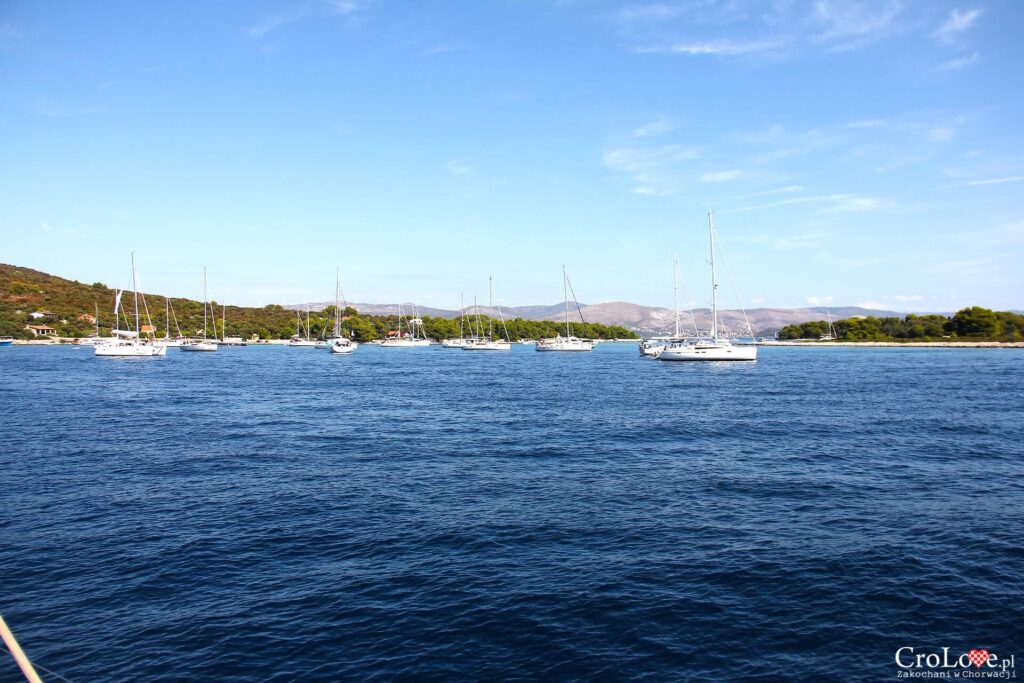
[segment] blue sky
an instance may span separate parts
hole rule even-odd
[[[953,310],[970,304],[1024,309],[1024,40],[1024,3],[819,0],[814,2],[369,1],[167,3],[6,1],[0,10],[0,260],[90,282],[124,285],[133,248],[146,290],[201,296],[201,268],[208,264],[213,298],[248,305],[331,298],[335,265],[341,265],[349,300],[457,306],[460,292],[484,296],[492,272],[499,301],[513,305],[560,302],[563,262],[583,303],[624,300],[667,307],[672,301],[672,252],[676,250],[695,306],[709,301],[705,213],[710,207],[746,306],[869,305],[897,310]],[[724,271],[724,304],[736,302]]]

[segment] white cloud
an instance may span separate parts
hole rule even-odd
[[[982,13],[982,10],[976,9],[962,11],[955,9],[951,13],[946,22],[932,35],[941,42],[948,43],[953,42],[958,36],[971,27]]]
[[[821,296],[813,295],[805,298],[806,304],[813,306],[822,306],[826,305],[834,299],[831,295],[827,296]]]
[[[260,21],[245,30],[250,39],[260,39],[279,28],[302,18],[306,13],[305,6],[288,12],[275,13],[264,16]]]
[[[935,141],[944,142],[952,139],[955,133],[954,129],[947,127],[942,127],[941,126],[932,128],[927,132],[930,138]]]
[[[711,172],[704,174],[700,177],[701,182],[708,183],[715,183],[735,180],[743,177],[744,173],[739,170],[725,170],[723,171]]]
[[[819,204],[824,206],[825,210],[832,211],[862,211],[878,209],[885,205],[881,199],[853,194],[831,194],[825,195],[799,197],[752,206],[728,209],[718,212],[724,214],[745,212],[792,205],[809,204]]]
[[[603,155],[603,162],[606,167],[632,172],[648,170],[676,162],[698,158],[699,154],[695,149],[673,144],[649,148],[621,148],[610,150]]]
[[[893,295],[892,298],[899,302],[912,302],[923,301],[925,297],[916,294],[914,295]]]
[[[650,137],[674,130],[675,126],[671,122],[664,118],[660,118],[646,124],[640,126],[632,131],[631,136],[639,138]]]
[[[981,53],[975,52],[972,54],[957,58],[952,59],[941,64],[938,68],[941,70],[950,71],[962,69],[975,64],[979,62]]]
[[[679,145],[672,144],[653,147],[627,147],[610,150],[603,154],[603,163],[606,168],[628,174],[635,184],[631,191],[636,194],[652,196],[672,194],[676,189],[678,182],[673,176],[679,163],[699,157],[697,150]]]
[[[888,305],[882,302],[876,301],[866,301],[854,304],[854,306],[861,308],[879,310],[884,310],[888,309]]]
[[[1007,177],[988,179],[981,179],[969,181],[966,185],[969,186],[979,186],[1001,184],[1024,181],[1024,176],[1012,176]]]
[[[53,229],[48,223],[44,222],[41,225],[41,230],[44,232],[51,232]]]
[[[812,38],[816,42],[829,44],[833,50],[840,51],[851,50],[887,37],[895,28],[895,20],[902,10],[902,6],[899,2],[873,3],[859,3],[852,0],[835,1],[829,0],[820,0],[814,4],[814,11],[811,21],[818,29],[818,33]]]
[[[785,44],[778,40],[763,40],[740,42],[722,40],[715,41],[678,43],[665,46],[659,46],[639,48],[637,52],[649,54],[671,54],[693,56],[735,56],[779,50]]]
[[[472,172],[473,168],[470,166],[458,160],[449,160],[443,167],[452,175],[458,177]]]

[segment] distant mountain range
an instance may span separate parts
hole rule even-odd
[[[584,320],[609,325],[621,325],[647,336],[670,334],[674,332],[674,314],[671,309],[646,306],[629,302],[609,302],[597,304],[579,304]],[[898,312],[849,306],[833,307],[783,308],[756,308],[745,311],[751,327],[758,336],[770,335],[787,325],[826,319],[829,314],[836,320],[858,316],[901,317],[905,315]],[[560,320],[564,318],[565,302],[549,305],[502,307],[501,314],[508,318],[519,318],[537,320]],[[693,329],[694,322],[699,330],[710,329],[711,319],[710,309],[702,308],[693,310],[693,321],[688,311],[680,312],[680,327],[683,332]],[[747,328],[742,311],[733,309],[719,311],[720,322],[728,332],[745,333]],[[422,316],[458,318],[460,310],[443,309],[402,303],[403,312],[408,316],[414,309]],[[362,313],[370,315],[397,315],[399,304],[376,304],[354,303],[350,305]],[[321,311],[334,302],[310,303],[312,311]],[[569,305],[571,320],[579,320],[579,314],[571,301]],[[481,315],[498,315],[497,309],[491,311],[485,306],[479,306]],[[284,306],[291,310],[305,310],[305,304]],[[477,308],[466,306],[465,313],[475,315]]]

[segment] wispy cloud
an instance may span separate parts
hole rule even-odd
[[[441,43],[422,49],[418,52],[419,56],[425,57],[466,52],[478,49],[475,45],[467,43],[457,42],[449,42],[447,43]]]
[[[939,126],[931,128],[928,132],[928,136],[933,140],[939,142],[943,142],[951,140],[955,134],[955,130],[952,127]]]
[[[625,147],[606,151],[603,156],[603,163],[606,168],[628,174],[635,184],[631,191],[636,194],[651,196],[659,196],[671,194],[676,190],[676,181],[674,177],[674,169],[679,163],[697,158],[700,154],[696,149],[675,144],[670,144],[653,147]]]
[[[46,222],[42,222],[41,225],[41,230],[44,232],[50,232],[54,229]]]
[[[812,295],[805,298],[806,303],[811,306],[824,306],[828,304],[833,300],[833,296],[824,296]]]
[[[718,41],[686,42],[637,48],[636,52],[644,54],[666,54],[696,56],[735,56],[774,51],[783,47],[784,42],[780,40],[760,40],[741,42],[725,40]]]
[[[970,181],[965,184],[968,186],[980,186],[1002,184],[1024,181],[1024,176],[1011,176],[1006,177],[987,179],[979,179]]]
[[[871,3],[861,3],[850,0],[835,1],[831,0],[820,0],[814,4],[811,22],[818,32],[811,38],[815,42],[826,44],[834,51],[843,51],[852,50],[887,37],[896,29],[896,19],[902,11],[902,6],[899,2]]]
[[[676,128],[670,121],[663,117],[660,118],[640,126],[633,130],[631,136],[637,138],[651,137],[671,131]]]
[[[854,194],[830,194],[823,195],[798,197],[784,200],[751,206],[726,209],[718,212],[724,214],[745,212],[787,206],[806,204],[819,205],[824,209],[830,211],[852,212],[874,210],[884,206],[885,202],[880,199]]]
[[[107,108],[103,105],[73,105],[58,103],[49,103],[36,106],[34,110],[37,114],[51,118],[70,118],[74,117],[95,115],[104,113]]]
[[[450,174],[457,177],[471,173],[473,169],[472,167],[458,160],[453,159],[447,162],[444,167]]]
[[[725,182],[740,179],[745,175],[742,170],[727,170],[705,173],[700,177],[700,181],[704,183],[714,183]]]
[[[246,29],[246,33],[250,39],[260,39],[274,31],[284,26],[299,20],[308,14],[308,7],[304,5],[287,11],[269,14],[260,19],[258,22]]]
[[[267,14],[254,24],[244,30],[250,39],[258,40],[263,38],[283,27],[311,16],[329,17],[327,16],[339,17],[349,24],[357,24],[370,5],[369,0],[328,0],[324,2],[306,2],[282,11]]]
[[[953,71],[962,69],[980,62],[980,52],[974,52],[974,53],[946,61],[939,65],[939,70],[948,71]]]
[[[952,43],[964,32],[971,28],[983,12],[979,9],[974,9],[963,11],[954,9],[947,20],[933,35],[939,41],[945,43]]]

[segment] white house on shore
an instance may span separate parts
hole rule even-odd
[[[47,325],[26,325],[25,329],[30,331],[35,337],[56,335],[57,330]]]

